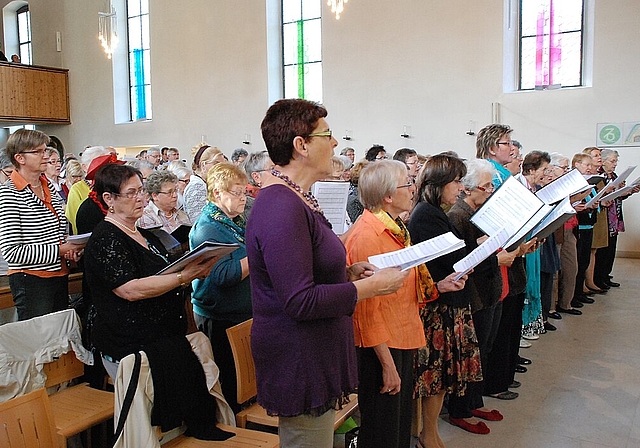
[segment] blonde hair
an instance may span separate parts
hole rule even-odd
[[[222,162],[212,167],[209,171],[207,177],[208,200],[214,203],[214,191],[227,191],[235,183],[247,184],[248,178],[244,170],[238,166],[228,162]]]
[[[83,178],[85,174],[82,168],[80,162],[74,159],[70,159],[66,164],[65,171],[66,178],[69,179],[72,177],[77,176],[83,176]]]

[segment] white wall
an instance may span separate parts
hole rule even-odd
[[[640,121],[640,29],[636,24],[640,13],[640,2],[633,0],[613,0],[595,3],[593,87],[556,91],[503,93],[503,0],[476,2],[446,2],[430,0],[349,1],[339,22],[325,8],[323,57],[325,103],[329,111],[328,121],[339,138],[348,129],[352,131],[353,141],[339,140],[342,146],[354,146],[360,157],[372,143],[384,144],[391,152],[404,145],[426,154],[452,149],[469,158],[475,153],[474,138],[466,135],[470,121],[476,121],[476,131],[491,121],[491,102],[501,103],[501,121],[515,128],[514,137],[522,142],[526,150],[537,149],[572,154],[595,143],[596,122]],[[146,123],[114,125],[110,66],[97,41],[97,12],[102,3],[79,0],[31,0],[35,63],[70,68],[72,126],[50,126],[42,129],[59,136],[77,153],[85,144],[137,145],[148,143],[177,146],[186,157],[187,149],[199,141],[201,134],[228,154],[242,143],[245,133],[253,136],[250,151],[263,149],[258,126],[268,105],[266,47],[265,0],[240,0],[232,1],[192,0],[185,2],[153,0],[151,4],[152,80],[153,121]],[[619,243],[620,251],[640,253],[640,230],[633,224],[640,221],[640,202],[636,196],[624,203],[628,230]],[[640,148],[620,149],[620,168],[640,162]],[[63,53],[55,53],[55,30],[63,30]],[[410,126],[411,139],[400,138],[404,124]]]

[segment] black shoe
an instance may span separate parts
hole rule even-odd
[[[561,313],[569,314],[574,315],[582,315],[582,311],[575,309],[571,308],[567,309],[563,309],[559,307],[556,306],[556,310]]]
[[[527,368],[523,366],[519,365],[516,365],[515,370],[516,373],[525,373],[527,372]]]
[[[580,295],[573,298],[576,300],[582,303],[587,304],[592,304],[596,301],[592,298],[585,296]]]
[[[610,280],[606,282],[605,281],[605,285],[611,287],[620,287],[620,283],[615,282],[611,280]]]
[[[524,365],[528,365],[532,364],[532,361],[530,359],[519,356],[517,364]]]
[[[577,300],[573,299],[570,303],[570,305],[574,308],[581,308],[585,305],[584,304]]]
[[[521,386],[521,382],[520,382],[516,380],[514,380],[509,387],[510,388],[517,388]]]
[[[556,331],[557,327],[556,327],[548,322],[544,322],[544,326],[545,330],[550,331]]]
[[[601,284],[595,283],[595,287],[596,286],[602,290],[607,291],[611,288],[608,284]]]
[[[607,292],[607,290],[601,289],[594,289],[587,287],[587,289],[591,292],[589,293],[585,293],[586,295],[601,294],[606,294]]]
[[[551,318],[558,320],[562,319],[562,317],[558,312],[554,311],[549,313],[548,317]]]

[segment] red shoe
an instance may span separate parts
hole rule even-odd
[[[488,426],[484,422],[480,422],[473,424],[468,422],[461,418],[457,418],[449,417],[449,420],[452,425],[457,426],[469,432],[476,434],[489,434],[490,430]]]
[[[484,411],[477,409],[471,411],[473,416],[489,421],[501,421],[504,417],[498,410]]]

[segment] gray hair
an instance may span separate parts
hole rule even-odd
[[[267,168],[266,164],[267,165],[271,160],[267,150],[249,154],[241,165],[248,177],[250,185],[257,186],[252,178],[252,173],[256,172],[261,171]]]
[[[8,154],[7,156],[6,148],[2,147],[4,148],[0,148],[0,169],[4,169],[9,167],[13,167],[13,164],[9,158]]]
[[[569,163],[569,158],[564,155],[557,152],[553,152],[549,153],[551,159],[550,164],[554,166],[559,167],[564,163],[561,162],[566,162],[567,166]]]
[[[346,156],[349,151],[353,151],[355,155],[355,149],[351,147],[346,147],[341,150],[340,155],[345,156]]]
[[[192,170],[187,167],[185,163],[177,160],[171,162],[167,165],[166,170],[176,175],[178,179],[183,179],[191,176]]]
[[[398,178],[402,176],[407,176],[407,171],[406,166],[403,162],[392,160],[382,160],[375,163],[371,163],[362,169],[359,177],[358,186],[359,199],[366,209],[373,211],[381,209],[383,205],[385,197],[394,193],[398,186]]]
[[[493,178],[497,171],[494,165],[486,159],[470,159],[465,162],[467,169],[467,174],[460,180],[466,190],[472,190],[479,186],[481,176],[486,173],[490,174],[492,178]]]
[[[161,155],[161,150],[159,147],[155,146],[147,149],[147,155],[149,155],[152,153],[156,153]]]
[[[146,180],[145,185],[146,190],[149,194],[158,193],[162,190],[162,186],[167,183],[177,183],[178,179],[176,175],[171,172],[164,170],[160,171],[155,171],[150,174],[149,175]]]
[[[340,156],[335,156],[337,159],[341,161],[344,167],[344,170],[349,170],[353,165],[353,163],[349,157],[345,155],[338,155]]]
[[[81,159],[81,163],[87,167],[87,168],[94,159],[99,156],[109,154],[109,151],[102,146],[92,146],[87,148],[82,152]]]
[[[148,170],[154,170],[154,165],[150,162],[146,160],[132,160],[127,162],[127,165],[129,165],[139,170],[142,170],[146,168]]]
[[[618,156],[619,158],[619,154],[618,151],[611,149],[606,148],[601,150],[601,157],[603,161],[608,159],[614,156]]]
[[[242,156],[246,157],[248,156],[248,152],[244,149],[243,148],[239,148],[234,150],[231,156],[231,160],[236,163]]]

